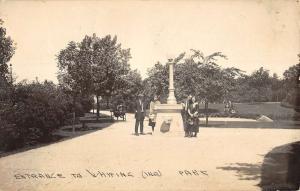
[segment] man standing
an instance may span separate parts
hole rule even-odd
[[[136,107],[134,108],[136,108],[135,115],[136,120],[135,127],[135,134],[136,136],[140,135],[138,133],[138,126],[140,126],[140,134],[144,134],[143,130],[143,126],[145,115],[145,108],[146,110],[145,105],[143,100],[143,96],[144,95],[140,94],[138,95],[138,99],[136,103]]]

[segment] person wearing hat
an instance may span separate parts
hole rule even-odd
[[[140,134],[144,134],[143,129],[145,114],[146,105],[145,104],[143,98],[143,94],[139,94],[138,96],[138,100],[136,101],[135,114],[136,123],[135,124],[135,135],[139,136],[138,132],[138,128],[140,125]]]

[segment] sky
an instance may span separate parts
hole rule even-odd
[[[200,1],[8,1],[2,0],[0,4],[0,17],[5,21],[4,26],[7,30],[7,34],[16,42],[16,52],[10,62],[13,66],[13,72],[17,77],[17,82],[24,79],[33,80],[37,79],[57,81],[56,75],[58,70],[56,56],[61,49],[65,48],[70,41],[80,42],[85,36],[95,34],[100,37],[107,35],[116,35],[123,48],[130,48],[132,57],[130,64],[132,69],[138,69],[144,79],[147,75],[147,69],[152,67],[158,61],[165,63],[169,57],[174,57],[183,52],[191,53],[190,49],[200,50],[206,55],[219,51],[228,56],[228,60],[218,60],[218,64],[224,67],[237,67],[249,74],[260,67],[268,68],[271,74],[275,72],[281,76],[283,72],[291,66],[298,63],[297,55],[300,51],[300,4],[298,0],[282,1],[242,1],[237,0],[213,1],[204,0]]]

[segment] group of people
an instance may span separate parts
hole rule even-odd
[[[185,102],[181,105],[183,106],[182,112],[182,116],[184,125],[185,137],[197,137],[197,135],[199,131],[199,104],[196,100],[195,96],[189,95]],[[136,102],[135,119],[136,119],[135,126],[135,134],[136,136],[141,135],[139,134],[144,135],[144,121],[146,110],[146,104],[144,103],[143,96],[142,94],[139,94]],[[154,108],[156,104],[160,104],[159,98],[155,95],[153,99],[150,103],[149,116],[149,123],[148,125],[152,127],[152,133],[154,133],[154,129],[156,124],[156,114]],[[138,131],[140,128],[140,134]]]
[[[224,109],[224,113],[228,115],[229,114],[233,114],[237,112],[235,111],[233,103],[229,100],[230,101],[224,101],[225,104]]]
[[[199,104],[196,100],[195,96],[189,95],[184,104],[183,105],[182,116],[184,124],[185,137],[197,137],[197,135],[199,131]]]

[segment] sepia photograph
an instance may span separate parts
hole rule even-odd
[[[300,0],[294,0],[141,0],[23,0],[0,0],[0,191],[135,191],[172,191],[300,191]]]

